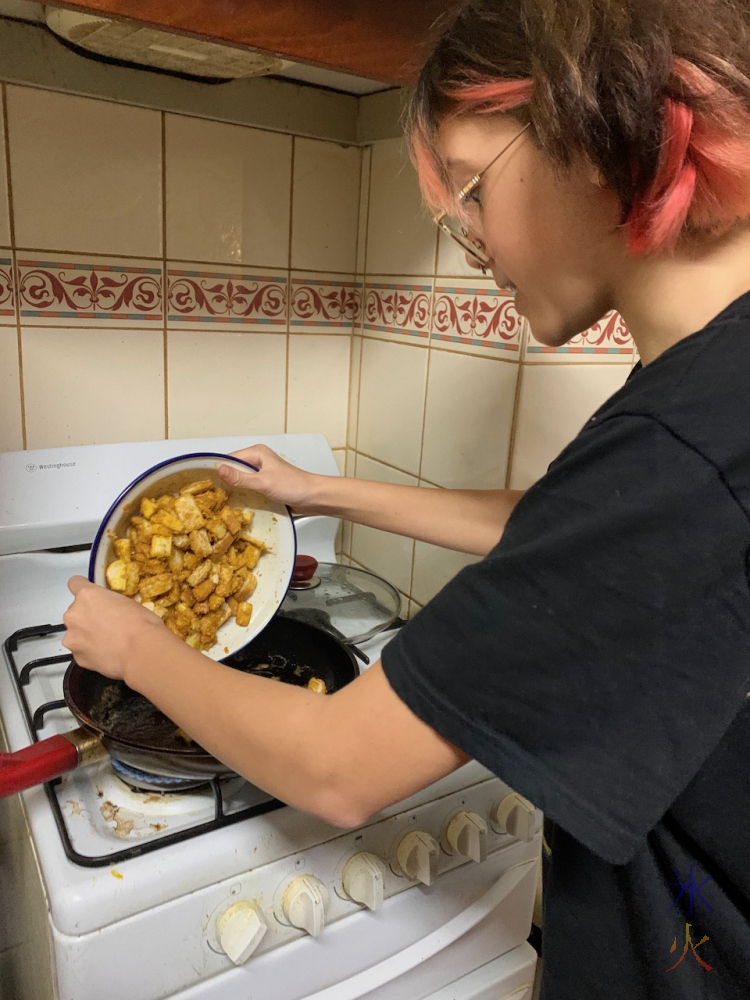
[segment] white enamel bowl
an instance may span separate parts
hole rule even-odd
[[[258,581],[257,587],[250,600],[253,608],[250,624],[245,627],[238,626],[233,617],[219,628],[216,644],[205,654],[216,660],[220,660],[242,648],[264,629],[279,608],[288,590],[296,558],[296,536],[292,518],[287,506],[265,499],[261,494],[249,489],[230,486],[220,479],[217,471],[222,464],[232,466],[244,472],[257,469],[239,460],[223,455],[207,452],[179,456],[152,467],[131,483],[112,504],[98,530],[92,547],[88,577],[96,584],[106,587],[106,568],[116,557],[109,531],[122,538],[131,515],[138,514],[141,499],[176,492],[183,486],[193,481],[209,478],[228,493],[228,503],[234,507],[249,507],[256,512],[250,529],[253,536],[264,542],[268,547],[253,571]]]

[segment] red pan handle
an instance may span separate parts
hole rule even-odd
[[[13,753],[0,753],[0,798],[22,791],[41,783],[49,781],[69,770],[76,768],[79,762],[79,750],[77,744],[65,735],[56,735]],[[81,733],[80,729],[73,732]]]

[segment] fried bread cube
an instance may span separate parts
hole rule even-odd
[[[107,567],[105,575],[110,589],[117,592],[124,592],[127,585],[127,563],[123,560],[119,559],[114,561]]]
[[[327,687],[324,681],[320,678],[316,677],[312,677],[307,684],[307,688],[314,693],[325,694],[327,693]]]
[[[260,549],[251,544],[248,544],[244,554],[244,565],[249,569],[254,569],[258,562],[262,553]]]
[[[257,579],[252,573],[248,573],[247,577],[244,581],[239,589],[233,595],[240,604],[246,600],[255,590],[257,586]]]
[[[244,601],[239,603],[235,616],[237,625],[243,627],[249,625],[252,614],[252,605]]]
[[[202,528],[206,522],[193,496],[188,494],[183,494],[175,501],[175,513],[182,523],[186,532],[190,532]]]
[[[157,505],[154,500],[143,497],[140,502],[140,510],[144,518],[150,519],[157,510]]]
[[[219,513],[219,516],[225,524],[228,530],[235,536],[241,530],[243,526],[238,516],[236,511],[232,510],[229,506],[224,506]]]
[[[215,590],[216,584],[210,577],[193,588],[193,595],[198,603],[206,600],[211,593]]]
[[[221,607],[224,603],[224,598],[216,593],[214,593],[209,596],[208,600],[209,610],[214,611]]]
[[[198,565],[187,578],[186,583],[191,587],[195,587],[207,578],[214,568],[213,563],[209,560],[205,560]]]
[[[132,597],[136,595],[139,589],[140,573],[140,568],[138,563],[128,561],[126,565],[126,584],[124,592],[125,596]]]
[[[206,530],[204,528],[190,531],[190,547],[194,554],[200,557],[205,557],[211,554],[213,547]]]
[[[129,538],[122,538],[124,539],[119,539],[114,542],[114,548],[118,559],[129,561],[131,557],[131,542]]]
[[[150,553],[153,558],[166,559],[171,555],[172,549],[172,536],[166,537],[159,535],[154,535],[151,540]]]
[[[228,551],[233,541],[233,536],[227,532],[227,534],[220,540],[215,543],[211,555],[211,559],[215,562],[219,562],[224,554]]]
[[[206,528],[210,535],[217,541],[222,539],[228,534],[228,530],[223,520],[215,517],[206,523]]]
[[[172,532],[179,534],[184,531],[184,525],[177,515],[172,511],[165,509],[158,509],[151,519],[152,525],[159,524],[167,528]]]
[[[234,572],[231,565],[223,564],[219,567],[218,574],[218,582],[216,588],[216,594],[224,598],[228,597],[231,591]]]
[[[144,577],[140,582],[139,592],[144,602],[151,601],[155,598],[171,590],[174,581],[170,573],[163,573],[157,575]]]

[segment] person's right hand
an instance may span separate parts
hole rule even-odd
[[[256,467],[259,472],[241,472],[233,467],[223,465],[218,469],[220,477],[231,486],[239,486],[257,491],[269,499],[288,505],[296,515],[317,513],[314,503],[314,495],[315,487],[323,477],[299,469],[283,459],[266,446],[260,444],[232,453],[233,456]]]

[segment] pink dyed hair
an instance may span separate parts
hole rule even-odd
[[[635,198],[624,224],[628,226],[628,249],[634,254],[672,249],[685,229],[705,231],[717,235],[727,231],[735,221],[750,216],[750,114],[733,94],[696,65],[681,58],[673,58],[671,68],[673,96],[665,96],[662,103],[661,144],[655,174],[646,191]],[[443,88],[443,95],[452,105],[441,121],[467,113],[488,114],[507,112],[529,103],[533,94],[533,79],[495,79],[471,73],[466,81]],[[410,150],[425,199],[430,208],[457,211],[455,196],[451,193],[447,173],[436,149],[435,128],[422,119],[410,123]],[[680,94],[688,97],[695,110],[678,98]]]

